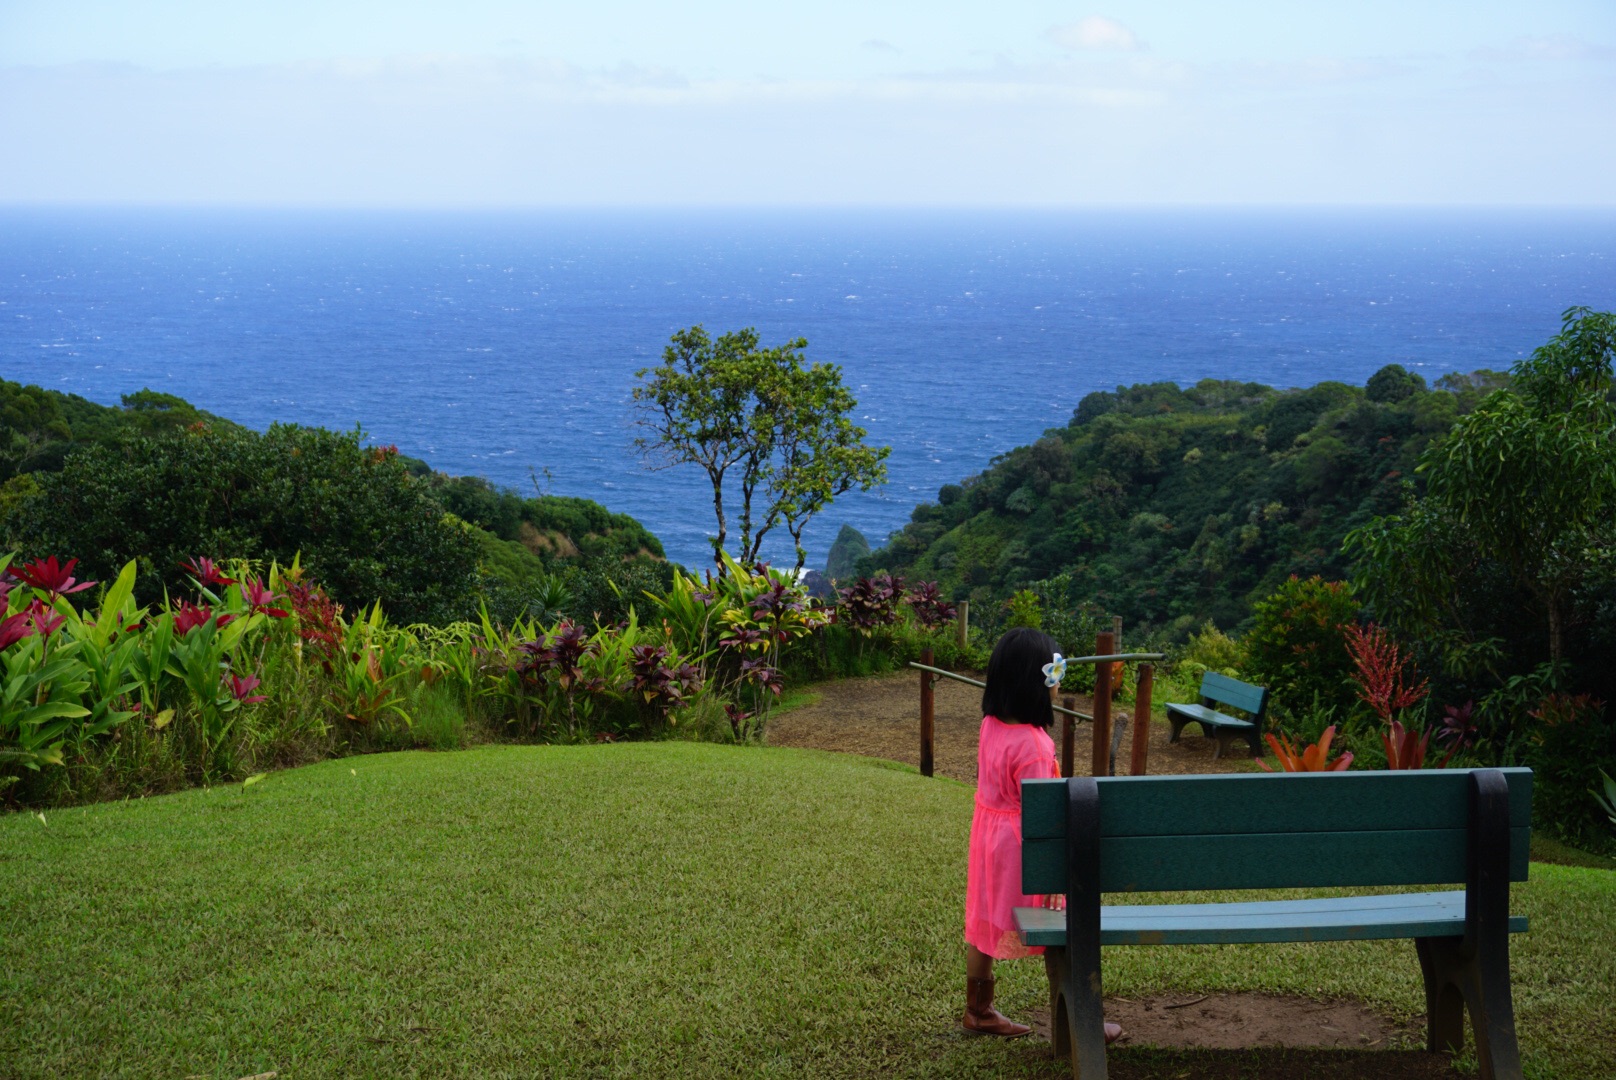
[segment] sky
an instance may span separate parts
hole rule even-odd
[[[0,203],[212,204],[391,207],[608,206],[1043,206],[1289,204],[1604,206],[1616,204],[1616,10],[1614,0],[1285,2],[1153,0],[1096,7],[1046,0],[767,3],[685,0],[681,3],[343,0],[220,3],[216,0],[0,0]]]

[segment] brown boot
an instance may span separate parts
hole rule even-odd
[[[993,1007],[995,979],[990,978],[967,978],[967,1006],[962,1025],[967,1033],[1008,1037],[1019,1037],[1029,1034],[1031,1027],[1010,1021]]]

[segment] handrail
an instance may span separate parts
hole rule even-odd
[[[910,662],[910,667],[962,682],[981,688],[985,688],[985,683],[953,672],[916,662]],[[1081,720],[1092,721],[1092,716],[1052,704],[1052,708],[1055,712],[1065,714]]]

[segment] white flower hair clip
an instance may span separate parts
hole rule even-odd
[[[1043,666],[1042,671],[1045,676],[1045,685],[1052,688],[1060,685],[1063,680],[1066,669],[1066,661],[1058,651],[1053,656],[1052,662]]]

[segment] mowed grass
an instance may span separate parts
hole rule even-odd
[[[793,750],[664,743],[581,747],[490,747],[455,753],[405,753],[331,761],[233,787],[0,820],[0,905],[5,927],[0,975],[0,1077],[239,1077],[273,1070],[285,1078],[340,1076],[1063,1076],[1043,1042],[966,1039],[956,1029],[963,996],[961,918],[972,789],[866,759]],[[1514,903],[1535,925],[1513,949],[1519,1031],[1535,1077],[1601,1077],[1616,1074],[1610,991],[1616,986],[1616,872],[1538,865]],[[1412,945],[1392,943],[1107,950],[1107,992],[1265,990],[1360,998],[1401,1019],[1424,1009]],[[1045,1003],[1041,963],[1001,964],[1000,1001],[1013,1016]],[[1119,1073],[1187,1075],[1181,1058],[1123,1049]]]

